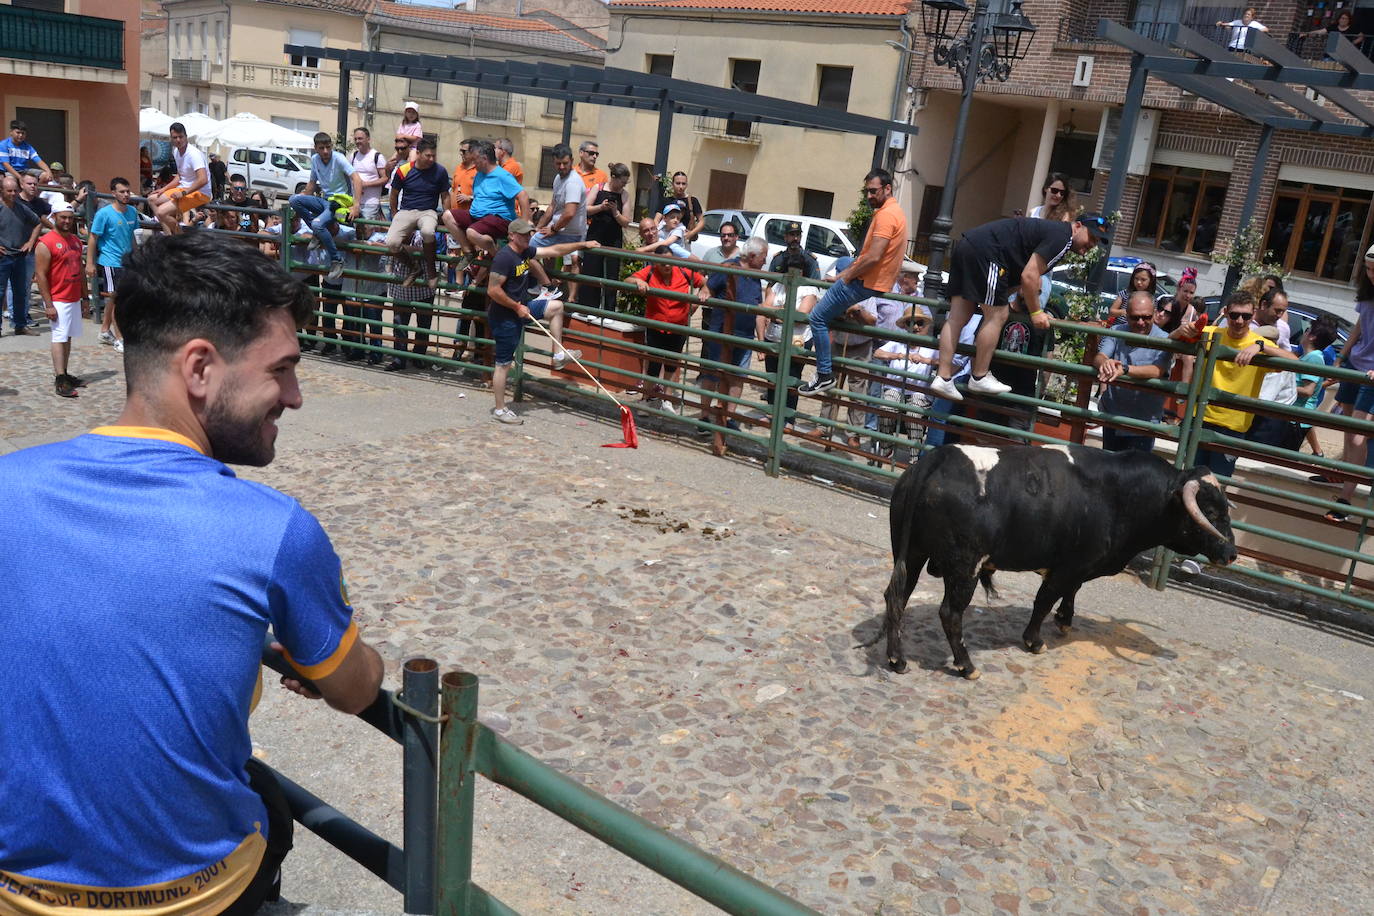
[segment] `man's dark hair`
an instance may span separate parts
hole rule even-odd
[[[333,137],[327,132],[320,131],[314,134],[312,141],[313,145],[318,145],[322,143],[326,143],[333,144]]]
[[[551,155],[553,159],[572,158],[572,150],[569,145],[562,143],[558,143],[551,148]]]
[[[786,273],[792,269],[796,269],[805,275],[809,265],[803,252],[799,251],[785,250],[781,254],[781,258],[779,262],[779,272]]]
[[[1324,349],[1337,339],[1337,327],[1334,319],[1329,316],[1324,315],[1316,317],[1307,331],[1310,336],[1316,349],[1320,350]]]
[[[353,133],[361,132],[370,139],[370,130],[365,126],[359,125],[353,129]]]
[[[435,142],[432,140],[426,139],[422,139],[417,142],[416,147],[417,153],[420,152],[437,149]]]
[[[109,191],[115,191],[120,184],[133,188],[128,179],[121,177],[115,177],[110,180],[109,187]]]
[[[15,129],[28,130],[27,126],[25,122],[21,120],[15,119],[10,122],[10,129]]]
[[[876,179],[880,180],[881,185],[890,187],[893,183],[893,177],[891,173],[885,169],[881,168],[873,168],[865,177],[864,181],[867,182]]]
[[[1234,291],[1226,302],[1226,308],[1238,305],[1249,305],[1253,306],[1255,302],[1253,294],[1249,291],[1244,289],[1238,289]]]
[[[179,133],[185,135],[187,132],[183,123],[179,122],[173,122],[168,129],[168,133]]]
[[[496,165],[497,161],[494,142],[487,140],[479,140],[474,142],[473,148],[479,157],[483,158]]]
[[[297,326],[306,323],[314,304],[308,287],[284,271],[275,259],[215,240],[214,233],[192,232],[168,236],[158,236],[128,252],[116,294],[120,307],[120,328],[124,336],[126,373],[131,391],[169,354],[192,339],[208,339],[228,359],[232,359],[259,336],[268,313],[286,308]]]

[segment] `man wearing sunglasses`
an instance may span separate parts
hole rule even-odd
[[[1134,381],[1167,378],[1171,367],[1171,354],[1139,342],[1115,337],[1103,337],[1094,361],[1098,379],[1104,386],[1098,408],[1104,412],[1153,423],[1160,420],[1164,406],[1162,395],[1116,384],[1119,380]],[[1163,340],[1169,336],[1154,323],[1155,310],[1153,298],[1148,291],[1136,291],[1128,298],[1125,320],[1115,325],[1114,329]],[[1129,429],[1118,429],[1103,425],[1102,430],[1103,448],[1107,451],[1153,451],[1154,436]]]
[[[1294,360],[1300,359],[1288,347],[1272,345],[1251,327],[1256,310],[1253,294],[1245,290],[1239,290],[1230,297],[1223,310],[1224,322],[1200,330],[1194,325],[1182,324],[1170,337],[1192,342],[1202,335],[1224,335],[1216,342],[1238,351],[1232,359],[1220,359],[1216,362],[1212,383],[1213,389],[1250,398],[1258,397],[1265,373],[1276,370],[1251,363],[1259,355]],[[1203,428],[1224,436],[1243,437],[1253,423],[1254,415],[1240,408],[1224,406],[1210,400],[1203,416]],[[1196,465],[1209,467],[1214,471],[1229,477],[1234,473],[1236,457],[1206,448],[1197,451]]]

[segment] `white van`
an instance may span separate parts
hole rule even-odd
[[[307,155],[299,151],[274,147],[231,147],[226,160],[230,180],[239,175],[245,178],[250,188],[259,189],[277,196],[288,196],[301,191],[309,181],[310,163]]]

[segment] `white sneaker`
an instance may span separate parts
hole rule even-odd
[[[931,391],[943,399],[956,402],[963,400],[963,395],[957,388],[952,380],[948,380],[936,375],[932,380],[930,384]]]
[[[1183,559],[1179,565],[1180,571],[1185,574],[1191,576],[1195,576],[1201,573],[1202,569],[1200,565],[1195,560],[1189,559]]]
[[[580,360],[583,354],[580,349],[565,349],[553,358],[552,365],[554,369],[562,369],[570,357]]]
[[[502,423],[513,425],[520,425],[524,421],[514,411],[507,407],[501,408],[493,408],[491,412],[492,417]]]
[[[112,332],[108,330],[105,330],[100,332],[98,339],[101,344],[112,345],[116,342],[116,338]]]
[[[125,350],[123,339],[116,339],[112,345],[115,352],[123,354]]]
[[[679,414],[680,412],[676,405],[671,400],[664,399],[659,402],[660,409],[672,414]]]
[[[344,267],[344,263],[341,259],[333,261],[329,270],[326,275],[326,279],[331,282],[337,281],[343,275]]]
[[[562,298],[563,294],[562,288],[554,287],[541,288],[540,293],[536,298],[541,298],[547,301],[554,301]]]
[[[979,394],[1002,394],[1011,391],[1010,386],[1000,382],[989,372],[980,379],[971,377],[968,386],[969,391]]]

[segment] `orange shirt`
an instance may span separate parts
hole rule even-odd
[[[609,180],[608,174],[603,170],[599,168],[594,168],[590,173],[585,173],[575,166],[574,167],[575,171],[579,174],[587,190],[589,191],[598,185],[607,183]]]
[[[891,290],[895,285],[905,254],[907,243],[907,223],[905,215],[895,198],[889,198],[874,214],[859,257],[866,255],[875,238],[887,239],[888,243],[880,259],[857,278],[868,289],[879,291]]]
[[[454,201],[454,209],[463,210],[469,209],[471,203],[457,203],[457,196],[462,195],[470,198],[473,194],[473,186],[476,170],[475,165],[467,168],[458,167],[454,170],[452,186]]]
[[[502,164],[503,168],[516,178],[517,182],[523,185],[524,181],[524,174],[522,166],[512,157],[507,158]]]

